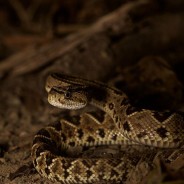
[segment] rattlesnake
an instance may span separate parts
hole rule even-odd
[[[71,158],[66,155],[66,150],[68,147],[101,145],[106,144],[136,144],[145,145],[162,148],[175,148],[182,147],[184,143],[184,117],[183,113],[166,111],[162,112],[138,108],[131,105],[128,98],[125,93],[114,88],[110,87],[103,83],[88,80],[62,74],[53,73],[47,78],[46,88],[48,95],[48,99],[49,103],[60,108],[71,109],[79,109],[91,104],[101,109],[105,112],[103,117],[89,113],[85,113],[80,116],[67,117],[44,128],[39,131],[34,138],[32,149],[33,164],[38,172],[43,176],[53,181],[59,181],[62,183],[93,183],[99,181],[113,181],[117,182],[122,181],[125,176],[129,173],[129,170],[132,166],[131,160],[124,157],[120,158]],[[96,124],[94,128],[92,124]],[[104,123],[98,123],[100,121]]]

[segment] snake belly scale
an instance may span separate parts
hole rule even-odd
[[[124,158],[76,158],[69,157],[66,151],[68,147],[83,146],[105,145],[110,144],[136,144],[145,145],[162,148],[179,148],[183,146],[184,142],[184,115],[180,112],[173,112],[167,111],[163,112],[159,112],[151,110],[137,108],[131,105],[126,94],[119,90],[108,86],[102,83],[62,74],[54,73],[47,78],[46,89],[48,93],[48,100],[50,104],[57,107],[67,109],[80,109],[90,104],[97,107],[103,111],[103,116],[87,113],[81,115],[63,119],[59,121],[49,125],[42,129],[35,135],[32,148],[32,153],[33,163],[37,171],[43,176],[53,181],[58,181],[63,184],[78,183],[78,184],[91,183],[102,181],[107,181],[120,182],[126,178],[132,165],[131,160]]]

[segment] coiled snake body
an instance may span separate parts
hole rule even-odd
[[[50,75],[47,80],[46,87],[48,94],[48,99],[49,103],[60,108],[71,109],[79,109],[84,107],[88,104],[91,104],[99,108],[105,112],[105,118],[95,116],[89,113],[78,116],[70,117],[70,120],[65,118],[42,129],[36,134],[33,142],[32,151],[33,163],[37,171],[43,176],[54,181],[59,181],[62,183],[93,183],[99,181],[121,181],[131,165],[126,158],[72,158],[67,156],[65,151],[67,147],[82,146],[88,146],[108,144],[140,144],[163,148],[175,148],[182,147],[184,143],[184,117],[182,113],[170,112],[160,112],[144,109],[135,108],[130,104],[127,96],[123,92],[108,86],[102,83],[56,73]],[[98,123],[99,119],[104,123]],[[114,124],[108,123],[113,120]]]

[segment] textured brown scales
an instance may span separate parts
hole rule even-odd
[[[81,118],[77,117],[78,121],[80,119],[81,124],[74,125],[72,120],[76,119],[71,117],[71,123],[68,118],[60,120],[62,122],[57,122],[39,131],[35,137],[33,143],[33,147],[32,154],[35,166],[38,171],[42,175],[52,180],[61,181],[65,183],[72,183],[70,182],[79,183],[86,183],[106,180],[109,181],[113,181],[122,180],[122,176],[123,172],[120,173],[119,170],[125,168],[126,164],[125,159],[123,163],[121,159],[102,159],[96,158],[90,159],[78,158],[74,158],[60,157],[66,155],[65,150],[59,148],[64,144],[71,147],[71,141],[76,143],[72,146],[82,145],[84,146],[102,144],[103,142],[106,144],[112,144],[116,142],[121,145],[125,141],[123,137],[121,137],[119,132],[111,121],[103,122],[107,125],[104,129],[104,125],[97,119],[93,116],[92,120],[92,114],[87,113],[82,115]],[[102,128],[106,134],[102,136],[101,132]],[[114,135],[118,136],[114,142]],[[102,115],[100,115],[100,119],[102,119]],[[90,123],[89,126],[86,121]],[[108,117],[104,119],[108,120]],[[92,137],[94,139],[89,139]]]
[[[62,120],[56,124],[48,126],[36,135],[34,140],[32,152],[35,167],[40,174],[52,180],[56,180],[65,183],[91,183],[99,181],[113,181],[120,182],[130,174],[130,170],[134,167],[131,160],[124,157],[119,159],[107,158],[94,158],[90,159],[82,158],[70,158],[66,156],[64,147],[81,146],[90,146],[108,144],[140,144],[163,148],[175,148],[183,146],[184,134],[183,113],[160,112],[143,109],[135,108],[128,103],[127,96],[122,92],[107,86],[104,84],[61,74],[51,74],[48,78],[46,86],[49,95],[50,103],[57,106],[57,104],[63,102],[62,107],[70,108],[71,104],[77,107],[79,106],[84,107],[82,103],[87,104],[86,99],[91,101],[89,103],[98,107],[105,111],[107,114],[104,123],[101,122],[90,114],[85,114],[76,119],[80,120],[80,125],[76,126],[72,123],[66,120]],[[118,124],[110,132],[109,130],[108,123]],[[74,131],[67,131],[62,127],[69,124],[68,129],[74,129]],[[91,128],[85,125],[89,120],[94,124],[90,123]],[[84,96],[83,102],[78,103],[77,95],[80,100]],[[114,135],[118,135],[117,137],[119,140],[114,141]],[[103,95],[95,96],[94,95],[98,93],[103,93]],[[64,94],[69,92],[70,93],[69,97]],[[56,153],[61,148],[62,153]],[[76,123],[75,117],[71,119]],[[85,132],[78,134],[79,130]],[[94,127],[96,126],[100,126],[96,129]],[[61,138],[60,142],[58,142],[60,136]],[[52,151],[53,147],[56,152]],[[112,120],[108,120],[111,116]],[[70,105],[67,105],[68,100]],[[54,86],[54,92],[52,90]]]

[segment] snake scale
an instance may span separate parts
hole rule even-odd
[[[114,144],[136,144],[145,145],[162,148],[179,148],[183,146],[184,142],[184,114],[181,112],[171,112],[169,111],[159,112],[152,110],[138,108],[131,105],[126,94],[120,90],[110,87],[103,83],[80,78],[63,74],[54,73],[48,76],[46,84],[46,90],[48,93],[48,100],[50,104],[57,107],[67,109],[80,109],[90,104],[99,108],[104,112],[103,116],[99,114],[85,113],[80,116],[66,117],[57,122],[51,124],[42,129],[35,135],[32,148],[32,153],[33,163],[37,171],[43,176],[53,181],[58,181],[64,184],[76,183],[80,184],[87,183],[94,183],[100,181],[110,181],[117,182],[122,180],[128,172],[128,170],[131,166],[131,161],[125,158],[74,158],[67,155],[67,148],[78,146],[88,146]]]

